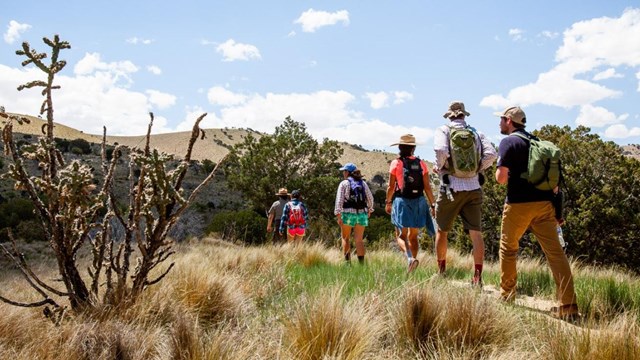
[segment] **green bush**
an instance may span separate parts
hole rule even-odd
[[[216,164],[216,163],[208,159],[205,159],[201,162],[204,172],[207,174],[211,173],[211,171],[215,168]]]
[[[44,234],[41,223],[36,218],[33,204],[28,200],[21,198],[12,198],[0,205],[0,229],[11,228],[17,238],[21,238],[29,240],[37,240],[43,238]],[[8,240],[7,232],[4,229],[0,234],[0,241],[4,241]],[[27,233],[32,230],[34,233]]]
[[[379,217],[371,217],[369,220],[369,226],[365,230],[365,237],[367,238],[368,244],[373,247],[380,246],[386,246],[387,242],[392,241],[394,237],[394,228],[390,220],[390,216],[381,216]]]
[[[216,233],[224,239],[241,241],[247,244],[251,244],[255,245],[264,243],[266,238],[266,231],[267,219],[250,210],[242,210],[240,211],[222,211],[213,216],[212,221],[206,229],[206,234]]]
[[[41,222],[35,219],[21,221],[16,227],[15,232],[15,237],[23,240],[28,243],[35,241],[46,241],[44,229],[42,226]]]
[[[58,150],[64,153],[69,151],[69,147],[70,141],[66,139],[60,138],[54,138],[55,145]]]
[[[92,150],[91,147],[91,143],[90,143],[86,140],[80,138],[72,140],[69,144],[69,147],[73,153],[76,153],[75,147],[76,148],[80,149],[81,153],[79,154],[90,154]]]

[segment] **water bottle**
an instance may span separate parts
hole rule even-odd
[[[446,188],[445,193],[449,201],[452,202],[454,201],[454,198],[450,187],[447,184]]]
[[[566,247],[566,243],[563,237],[563,234],[562,229],[560,225],[557,225],[557,229],[558,239],[560,244],[563,249]]]

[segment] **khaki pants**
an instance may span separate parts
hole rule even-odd
[[[516,293],[517,274],[516,265],[519,240],[528,228],[536,237],[545,255],[556,284],[556,296],[561,305],[576,304],[576,297],[571,269],[567,258],[559,242],[557,232],[557,222],[555,218],[555,211],[551,202],[547,201],[505,204],[503,212],[499,253],[501,269],[501,296],[505,299],[511,299]]]

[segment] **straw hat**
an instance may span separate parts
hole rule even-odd
[[[274,195],[279,196],[288,196],[289,194],[288,195],[288,190],[285,188],[280,188],[278,192]]]
[[[404,145],[410,145],[415,146],[417,145],[415,137],[411,134],[406,134],[401,136],[399,142],[392,144],[389,146]]]

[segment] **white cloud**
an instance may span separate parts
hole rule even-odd
[[[292,31],[288,33],[287,36],[289,38],[294,37],[298,34],[294,31]]]
[[[508,34],[514,42],[515,41],[520,41],[524,39],[523,37],[524,31],[521,29],[515,28],[511,28],[513,29],[509,29]]]
[[[150,65],[148,66],[147,67],[147,71],[155,75],[159,75],[162,74],[162,71],[160,67],[154,65]]]
[[[611,78],[621,78],[624,76],[623,75],[616,72],[615,68],[609,68],[605,70],[594,75],[593,80],[596,81],[603,80]]]
[[[106,126],[109,135],[140,135],[146,133],[149,120],[149,113],[154,105],[162,105],[164,97],[153,97],[141,92],[128,90],[120,81],[123,71],[132,71],[131,67],[121,62],[106,64],[99,61],[100,54],[87,54],[75,67],[79,70],[72,76],[58,75],[55,82],[62,87],[54,92],[55,120],[66,125],[91,134],[102,134],[102,127]],[[43,77],[43,73],[31,66],[17,70],[0,64],[0,104],[5,104],[8,111],[12,112],[37,115],[43,99],[38,89],[26,89],[20,92],[16,90],[18,85]],[[167,132],[172,130],[167,125],[167,119],[161,116],[155,116],[153,133]]]
[[[414,98],[413,94],[405,91],[395,91],[394,94],[395,98],[393,103],[396,104],[401,104],[407,102],[405,101],[410,101]]]
[[[369,93],[365,93],[364,98],[368,99],[370,103],[370,107],[374,109],[379,109],[389,107],[391,99],[393,99],[392,103],[395,105],[401,104],[413,100],[413,94],[406,91],[395,91],[391,93],[380,91],[381,92]]]
[[[257,47],[253,45],[247,44],[237,43],[232,39],[230,39],[225,42],[221,44],[216,47],[216,51],[223,54],[223,61],[231,62],[237,60],[242,60],[246,61],[252,59],[261,59],[260,53]]]
[[[209,89],[207,93],[207,97],[210,104],[214,105],[227,106],[239,105],[245,102],[247,98],[245,95],[234,93],[220,86],[216,86]]]
[[[559,33],[546,30],[537,35],[540,37],[544,37],[550,39],[554,39],[559,36]]]
[[[132,37],[125,40],[127,43],[135,45],[139,44],[148,45],[155,41],[151,39],[145,39],[136,37]]]
[[[23,24],[19,23],[12,19],[7,26],[7,30],[3,35],[5,43],[12,44],[20,38],[21,34],[25,32],[33,26],[27,24]]]
[[[161,92],[156,90],[148,90],[144,92],[148,95],[149,103],[158,107],[158,109],[165,109],[175,105],[176,101],[176,96],[166,93]]]
[[[640,127],[627,128],[624,124],[616,124],[611,126],[606,129],[604,135],[610,138],[617,138],[619,139],[631,137],[640,136]]]
[[[376,119],[367,119],[362,112],[354,110],[351,106],[356,97],[345,91],[319,91],[311,93],[265,94],[237,94],[225,89],[230,97],[244,98],[244,101],[222,107],[215,121],[215,127],[233,127],[250,128],[261,132],[272,133],[275,127],[281,125],[286,116],[291,116],[294,120],[305,123],[308,130],[316,139],[320,140],[325,137],[336,140],[362,145],[366,147],[381,149],[396,141],[401,134],[412,133],[423,143],[433,137],[433,129],[389,124]]]
[[[616,124],[620,123],[627,119],[629,115],[628,114],[624,114],[617,116],[612,112],[602,107],[594,106],[587,104],[588,105],[581,106],[579,114],[576,120],[576,125],[582,125],[588,127],[603,127],[607,125]]]
[[[107,63],[101,61],[101,55],[98,53],[86,53],[84,57],[75,65],[73,70],[75,75],[87,75],[96,72],[106,72],[114,76],[116,80],[123,79],[132,84],[132,79],[129,75],[138,71],[138,67],[129,60]]]
[[[594,103],[600,100],[621,96],[621,91],[608,88],[581,78],[581,76],[601,67],[623,68],[640,66],[640,33],[640,9],[626,9],[619,18],[602,17],[576,23],[563,33],[563,44],[556,52],[557,65],[547,72],[540,74],[536,82],[514,88],[507,95],[493,94],[482,99],[481,105],[498,108],[513,104],[527,105],[540,104],[563,107],[567,109]],[[607,76],[606,70],[601,76]]]
[[[419,149],[426,144],[429,140],[433,138],[433,129],[413,126],[395,125],[389,124],[378,119],[366,120],[358,121],[338,127],[330,127],[322,129],[318,132],[319,136],[346,142],[353,144],[357,144],[372,148],[395,152],[397,149],[391,149],[391,144],[396,142],[402,134],[410,133],[414,135],[419,145]]]
[[[176,131],[191,131],[195,122],[202,114],[206,113],[203,108],[198,106],[188,107],[184,110],[186,111],[184,120],[176,126]],[[222,127],[218,125],[219,121],[215,114],[207,113],[207,114],[199,125],[201,129],[213,128],[217,128]]]
[[[623,65],[636,66],[640,65],[640,41],[636,41],[640,36],[640,9],[626,9],[619,18],[602,17],[576,23],[570,28],[564,32],[564,42],[561,48],[556,52],[556,60],[562,63],[572,63],[576,60],[585,61],[592,64],[603,63],[612,66],[619,66]]]
[[[389,96],[386,92],[380,91],[382,92],[370,93],[365,93],[365,98],[369,99],[371,108],[375,109],[379,109],[384,108],[389,106]]]
[[[504,107],[515,104],[523,106],[527,106],[535,104],[542,104],[561,107],[568,109],[573,107],[592,103],[607,98],[619,96],[621,92],[612,90],[600,85],[584,80],[576,79],[555,69],[546,73],[540,74],[536,82],[514,88],[510,91],[506,97],[496,94],[485,97],[481,100],[480,106],[487,106],[495,109]]]
[[[341,22],[346,26],[349,25],[349,12],[346,10],[342,10],[332,13],[324,11],[317,11],[311,8],[310,9],[302,13],[299,18],[294,21],[295,24],[301,24],[303,32],[314,32],[318,29],[325,26],[335,25],[336,23]]]

